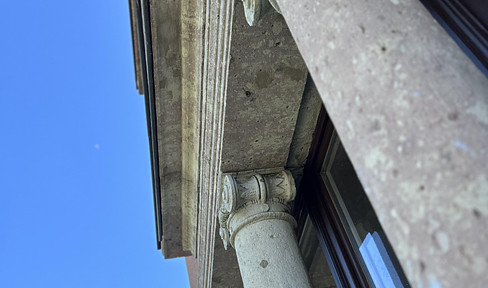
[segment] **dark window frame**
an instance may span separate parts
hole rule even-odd
[[[320,244],[325,254],[330,269],[338,287],[370,287],[359,260],[350,242],[346,231],[339,215],[321,177],[321,169],[334,131],[334,127],[327,114],[324,108],[322,107],[308,159],[297,195],[295,206],[295,216],[298,221],[297,235],[301,235],[307,214],[309,215],[317,232]]]
[[[419,0],[466,54],[481,71],[488,77],[488,16],[483,13],[475,10],[488,4],[485,0],[473,0],[469,1],[463,0]]]
[[[340,214],[341,209],[337,205],[323,178],[322,169],[327,156],[333,148],[332,142],[335,136],[335,129],[324,107],[322,106],[307,162],[304,168],[303,177],[300,183],[294,207],[294,215],[298,223],[297,234],[299,238],[303,233],[306,217],[309,216],[315,230],[329,267],[336,283],[337,287],[371,287],[369,275],[365,272],[362,260],[353,245],[343,219]],[[385,245],[389,255],[395,254],[384,234]],[[396,258],[392,258],[393,265],[398,272],[402,269]],[[408,285],[404,287],[409,287],[408,281],[402,272],[399,276],[402,282]]]

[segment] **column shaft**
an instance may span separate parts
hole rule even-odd
[[[295,237],[294,232],[289,222],[279,219],[270,219],[256,222],[242,228],[237,234],[235,238],[235,248],[242,278],[245,287],[290,288],[307,288],[311,287]]]
[[[219,212],[220,232],[225,248],[230,244],[235,248],[243,281],[244,287],[249,288],[312,288],[297,243],[293,229],[296,225],[296,221],[290,214],[290,203],[294,198],[296,193],[294,180],[290,172],[285,170],[279,173],[270,175],[251,174],[246,176],[235,177],[230,175],[225,176]]]

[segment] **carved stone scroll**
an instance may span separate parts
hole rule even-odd
[[[241,0],[243,1],[246,19],[250,26],[255,26],[264,15],[274,9],[277,12],[281,14],[281,12],[277,3],[276,0]]]
[[[236,177],[229,175],[225,175],[223,181],[223,187],[221,197],[221,205],[219,211],[220,235],[224,243],[225,250],[230,243],[233,247],[236,234],[245,226],[266,219],[282,219],[288,221],[293,227],[297,225],[293,217],[289,214],[290,210],[289,202],[294,199],[296,192],[294,180],[290,172],[285,170],[277,174],[267,175],[255,174],[245,177],[240,176]]]
[[[294,229],[296,221],[290,214],[290,203],[295,197],[296,192],[294,180],[290,172],[285,170],[277,174],[264,175],[258,174],[253,174],[246,176],[238,176],[224,175],[221,197],[221,205],[219,211],[220,233],[226,249],[230,243],[235,249],[240,271],[245,288],[256,287],[281,287],[284,282],[290,287],[305,288],[312,288],[296,241]]]

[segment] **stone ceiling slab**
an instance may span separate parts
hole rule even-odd
[[[232,33],[231,56],[229,68],[225,123],[222,156],[222,172],[228,172],[279,167],[285,167],[307,76],[307,69],[283,18],[277,13],[266,15],[257,26],[251,27],[246,22],[241,1],[236,1],[234,24]]]

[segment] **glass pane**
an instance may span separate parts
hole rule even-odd
[[[335,288],[336,286],[323,251],[319,243],[315,229],[312,224],[308,215],[307,216],[304,228],[299,243],[305,265],[308,271],[313,288]]]
[[[363,270],[367,272],[369,282],[377,287],[409,287],[408,283],[405,278],[380,224],[373,208],[366,195],[350,161],[335,131],[322,169],[322,177],[337,209],[348,234],[352,245],[362,262]]]

